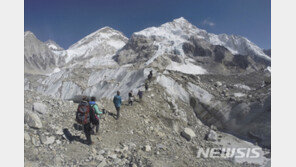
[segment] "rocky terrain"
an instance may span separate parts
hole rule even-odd
[[[34,63],[34,70],[25,70],[25,166],[182,166],[270,166],[271,147],[270,136],[271,95],[270,58],[257,46],[244,37],[223,34],[217,35],[209,33],[196,27],[182,17],[159,27],[153,27],[134,33],[130,39],[126,38],[123,34],[109,27],[105,27],[85,37],[65,50],[53,41],[30,43],[26,40],[29,36],[25,32],[25,48],[36,48],[33,50],[46,50],[46,54],[40,51],[41,57],[24,65],[31,68]],[[101,120],[100,134],[92,136],[95,144],[91,146],[84,144],[85,137],[80,126],[75,123],[75,112],[81,95],[95,96],[99,99],[98,103],[100,108],[108,111]],[[213,158],[197,157],[198,148],[226,148],[259,148],[260,158]],[[136,101],[133,106],[127,106],[127,94],[132,89],[135,95],[138,90],[144,90],[144,84],[150,71],[155,75],[149,86],[149,90],[144,92],[144,98],[142,102]],[[122,116],[117,122],[114,118],[115,109],[111,100],[118,89],[124,101],[122,108]],[[48,54],[53,56],[54,63],[43,58]],[[25,52],[25,57],[33,56],[36,52]],[[30,33],[30,38],[37,39],[34,35]],[[227,154],[222,151],[218,155]],[[42,66],[36,64],[45,62]]]
[[[84,145],[85,136],[75,121],[75,114],[78,104],[71,101],[55,100],[31,91],[26,91],[25,114],[25,165],[46,166],[137,166],[259,166],[258,162],[254,163],[237,163],[241,160],[231,159],[205,159],[196,157],[197,148],[215,147],[219,147],[223,146],[223,139],[227,138],[227,142],[228,146],[236,147],[241,144],[246,147],[257,147],[249,142],[243,141],[231,135],[219,131],[214,126],[210,127],[202,123],[195,115],[192,108],[180,101],[174,101],[172,97],[159,85],[155,84],[146,92],[144,92],[144,99],[140,102],[136,101],[133,106],[127,106],[126,100],[123,105],[121,117],[118,121],[114,119],[115,108],[110,100],[102,99],[98,102],[99,106],[111,113],[103,115],[99,134],[91,136],[95,144],[91,146]],[[270,153],[268,149],[263,149],[260,156],[259,164],[265,164]],[[206,139],[206,138],[210,132],[215,134],[212,139]],[[186,132],[187,136],[182,134],[186,129],[190,129],[190,132]]]

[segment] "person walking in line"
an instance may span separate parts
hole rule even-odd
[[[114,97],[113,100],[113,102],[117,112],[117,118],[116,119],[118,120],[120,116],[120,109],[122,101],[121,98],[120,93],[118,90],[117,93]]]
[[[128,104],[132,106],[133,104],[133,100],[134,96],[132,90],[131,90],[128,95]]]
[[[90,113],[91,111],[90,115],[91,113],[91,123],[95,126],[92,128],[96,128],[96,135],[99,131],[100,119],[100,114],[103,114],[103,112],[101,112],[97,104],[96,103],[96,97],[92,96],[90,101],[89,104],[91,108]]]
[[[153,71],[151,70],[148,76],[148,78],[149,82],[150,82],[153,76],[153,72],[152,74]]]
[[[139,99],[140,103],[142,101],[143,93],[140,89],[138,92]]]
[[[145,86],[145,91],[148,91],[148,83],[146,81]]]
[[[89,145],[93,144],[92,140],[91,139],[91,131],[92,131],[90,119],[90,107],[86,96],[84,96],[78,107],[76,114],[76,120],[79,124],[83,125],[83,130],[85,134],[86,138],[86,144]]]

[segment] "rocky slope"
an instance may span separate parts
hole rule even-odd
[[[163,87],[154,82],[148,91],[144,93],[144,98],[142,102],[136,101],[133,106],[127,106],[127,101],[125,101],[122,107],[121,118],[115,121],[113,114],[115,110],[111,101],[107,99],[101,99],[98,103],[100,107],[106,109],[109,114],[105,114],[101,120],[101,127],[98,135],[93,135],[92,138],[95,144],[91,146],[84,145],[85,136],[74,120],[75,116],[75,111],[78,105],[72,101],[56,100],[31,91],[25,91],[25,166],[135,166],[230,166],[261,166],[269,163],[270,152],[252,144],[241,140],[231,135],[219,131],[212,125],[212,129],[202,123],[195,115],[191,107],[179,100],[175,101],[173,97],[165,91]],[[197,148],[219,148],[223,146],[240,147],[254,147],[260,149],[260,158],[253,159],[227,158],[197,158]],[[213,137],[207,138],[209,133],[213,134]]]

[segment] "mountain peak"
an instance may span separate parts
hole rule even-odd
[[[114,29],[110,27],[106,26],[102,28],[101,28],[94,32],[86,36],[71,46],[70,45],[69,49],[73,49],[82,46],[84,44],[88,43],[94,40],[100,41],[108,39],[110,39],[114,36],[118,36],[115,38],[119,38],[123,40],[127,40],[127,38],[121,32]]]
[[[114,33],[118,34],[123,35],[122,33],[108,26],[104,26],[106,27],[101,28],[90,34],[85,37],[86,38],[93,37],[91,36],[96,36],[100,34],[106,33],[110,33],[110,34]]]
[[[179,17],[181,18],[174,19],[173,22],[180,23],[189,23],[188,20],[187,20],[183,17]]]
[[[108,26],[106,26],[104,27],[99,29],[98,31],[111,30],[116,31],[116,30]]]
[[[30,31],[25,31],[24,33],[24,37],[31,36],[35,37],[36,39],[36,36],[34,35],[35,34]]]

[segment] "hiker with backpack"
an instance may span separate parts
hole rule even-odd
[[[139,99],[140,103],[142,101],[143,93],[140,89],[138,92]]]
[[[132,90],[131,90],[128,95],[128,104],[132,106],[134,98],[134,96]]]
[[[145,91],[148,91],[148,86],[149,86],[147,81],[146,83],[145,81]]]
[[[92,128],[96,128],[96,135],[99,131],[100,119],[100,114],[102,114],[104,113],[100,111],[98,105],[96,103],[96,97],[92,96],[94,97],[91,97],[91,99],[89,103],[91,111],[90,109],[90,115],[91,123],[95,126]]]
[[[152,70],[151,70],[148,76],[148,80],[151,81],[152,77],[153,77]]]
[[[122,101],[121,98],[120,93],[118,90],[117,93],[114,97],[113,100],[113,102],[117,112],[117,118],[116,118],[118,121],[120,114],[120,109]]]
[[[84,132],[86,137],[86,144],[90,145],[92,144],[91,135],[92,127],[91,129],[90,114],[90,106],[89,104],[86,96],[84,96],[78,107],[76,114],[76,120],[79,124],[83,125]]]

